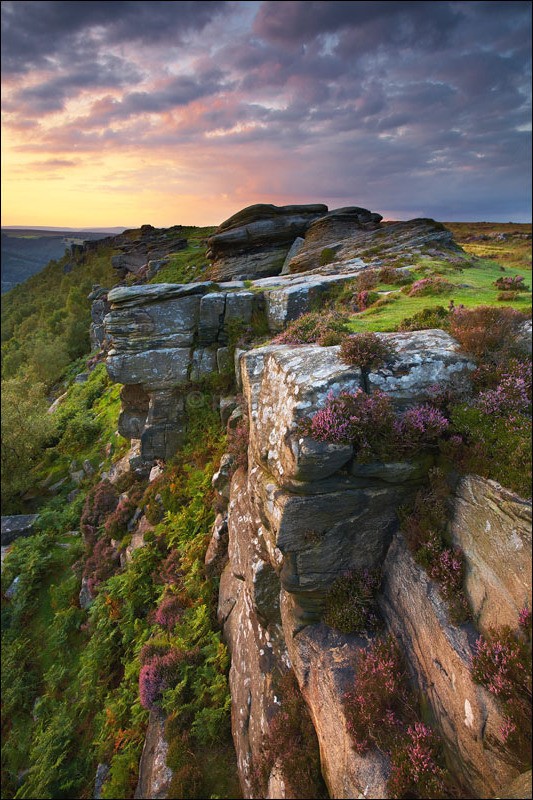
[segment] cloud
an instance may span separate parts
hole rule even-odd
[[[521,2],[291,2],[220,3],[128,2],[9,2],[2,3],[5,70],[3,104],[6,129],[13,132],[11,151],[27,157],[77,163],[80,154],[94,160],[102,153],[148,164],[155,172],[154,184],[173,180],[182,192],[184,176],[207,197],[212,189],[241,199],[269,197],[351,202],[377,208],[420,208],[422,202],[437,210],[460,194],[460,208],[478,196],[483,209],[492,184],[492,205],[512,206],[513,191],[526,207],[530,110],[530,4]],[[95,183],[102,179],[95,165]]]

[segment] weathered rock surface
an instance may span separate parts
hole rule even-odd
[[[29,536],[33,534],[35,524],[38,518],[38,514],[30,514],[26,515],[7,515],[1,517],[1,545],[4,546],[9,544],[21,536]]]
[[[440,596],[437,585],[430,580],[424,570],[415,563],[402,538],[397,535],[390,547],[384,565],[384,582],[380,599],[381,611],[400,644],[417,685],[430,706],[438,729],[448,747],[456,774],[475,796],[482,797],[493,795],[517,775],[517,769],[510,764],[511,758],[506,754],[500,730],[504,723],[502,715],[488,692],[474,682],[470,674],[472,651],[467,631],[452,625],[449,621],[445,604]]]
[[[390,774],[390,760],[377,750],[371,750],[363,755],[357,754],[352,745],[342,702],[343,695],[353,684],[355,678],[354,665],[357,653],[365,647],[365,641],[354,636],[345,636],[322,623],[300,628],[294,609],[293,599],[283,591],[281,605],[284,630],[290,659],[301,690],[309,708],[319,741],[323,775],[331,798],[389,798],[386,785]]]
[[[155,711],[151,711],[143,749],[139,765],[139,775],[138,782],[133,798],[145,800],[164,800],[167,796],[172,776],[172,770],[166,766],[166,758],[168,750],[168,744],[164,737],[165,718]]]
[[[345,240],[357,237],[361,231],[375,230],[379,228],[382,216],[360,207],[345,207],[330,211],[310,225],[306,233],[303,245],[288,263],[287,271],[291,273],[313,270],[324,263],[323,255],[327,255],[326,263],[337,260],[337,254]],[[326,247],[327,253],[323,254]]]
[[[211,274],[214,279],[225,281],[237,277],[246,279],[279,274],[283,266],[287,254],[294,240],[304,234],[310,223],[327,212],[327,207],[321,204],[281,206],[258,204],[244,209],[226,220],[208,240],[208,257],[212,260]]]
[[[181,226],[175,226],[165,229],[157,229],[150,225],[142,225],[139,232],[130,230],[111,239],[109,243],[122,252],[112,257],[112,265],[122,278],[129,272],[140,275],[147,270],[149,262],[162,259],[167,255],[185,248],[187,244],[187,240],[183,235]]]
[[[464,551],[467,562],[465,589],[477,626],[485,632],[491,627],[506,625],[516,628],[520,610],[524,607],[531,608],[532,552],[531,522],[532,518],[531,502],[524,500],[495,482],[475,475],[462,478],[455,493],[451,531],[454,543]]]
[[[502,799],[511,800],[531,800],[532,796],[532,771],[530,770],[519,776],[509,784],[507,784],[499,794],[498,797]]]
[[[93,800],[101,800],[102,796],[103,787],[106,780],[109,774],[110,768],[108,764],[104,763],[99,763],[96,770],[94,791],[93,796]]]

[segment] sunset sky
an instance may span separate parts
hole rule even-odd
[[[426,215],[444,221],[477,220],[527,222],[531,220],[531,4],[527,2],[283,2],[16,2],[2,2],[2,225],[85,227],[193,224],[217,224],[244,206],[259,202],[278,204],[324,202],[331,208],[357,204],[397,220]]]

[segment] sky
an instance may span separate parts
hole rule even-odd
[[[386,2],[289,2],[168,2],[58,2],[6,0],[2,4],[2,225],[65,226],[216,225],[245,206],[260,202],[279,204],[324,202],[330,208],[360,205],[393,220],[427,216],[443,221],[531,221],[531,2]]]

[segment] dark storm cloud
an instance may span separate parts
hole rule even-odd
[[[2,68],[4,72],[23,72],[49,64],[63,51],[73,51],[74,45],[88,37],[91,31],[99,30],[100,42],[110,44],[135,41],[152,44],[179,43],[187,32],[201,30],[215,16],[224,10],[228,3],[215,0],[203,2],[156,2],[96,2],[81,0],[62,2],[51,2],[19,0],[9,0],[2,3]]]

